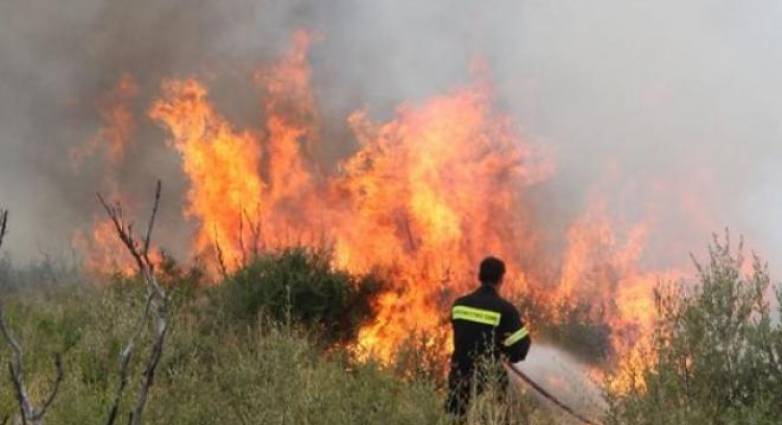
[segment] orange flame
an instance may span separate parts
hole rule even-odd
[[[343,174],[334,180],[334,188],[346,205],[337,214],[335,228],[337,263],[350,269],[362,271],[375,266],[394,267],[394,290],[379,299],[380,311],[374,323],[361,331],[360,342],[373,348],[386,358],[395,344],[407,338],[413,329],[432,332],[442,329],[444,299],[474,286],[473,269],[484,255],[493,253],[511,260],[512,290],[522,290],[526,284],[521,268],[512,261],[519,253],[530,252],[530,237],[524,234],[523,206],[517,195],[524,187],[546,177],[552,170],[551,164],[541,157],[521,138],[508,117],[491,109],[491,88],[486,83],[476,83],[468,87],[430,100],[421,105],[403,105],[392,122],[377,125],[369,122],[363,112],[352,114],[350,122],[363,147],[344,163]]]
[[[167,99],[156,102],[149,113],[151,117],[166,123],[173,136],[170,142],[182,156],[184,173],[190,178],[191,187],[188,194],[189,203],[186,214],[191,217],[197,217],[202,225],[195,242],[197,250],[203,250],[216,245],[231,259],[238,259],[240,254],[235,242],[240,236],[241,220],[247,213],[253,221],[259,220],[251,206],[261,205],[264,185],[257,173],[260,165],[260,147],[254,137],[247,132],[237,132],[219,115],[212,108],[206,100],[206,89],[195,80],[164,82],[163,90]]]
[[[630,342],[650,333],[653,319],[652,291],[657,276],[639,266],[650,224],[643,221],[618,232],[601,201],[592,202],[584,215],[569,227],[560,265],[541,249],[546,237],[528,195],[530,188],[554,175],[554,161],[546,151],[525,139],[511,117],[495,107],[493,88],[479,73],[469,85],[424,101],[400,105],[391,119],[375,123],[363,109],[355,112],[346,119],[358,144],[358,150],[342,161],[335,173],[325,174],[317,164],[317,151],[326,143],[321,138],[319,115],[310,85],[312,71],[306,58],[314,37],[308,32],[296,32],[291,51],[277,63],[254,74],[254,81],[263,93],[261,130],[238,129],[212,107],[205,85],[194,79],[164,81],[161,96],[149,109],[149,116],[170,133],[169,145],[181,156],[183,171],[189,182],[185,215],[196,223],[194,250],[198,253],[217,251],[228,272],[243,264],[249,246],[271,247],[294,244],[327,244],[333,248],[335,266],[360,274],[379,268],[389,275],[391,288],[377,299],[378,316],[360,331],[358,344],[386,360],[413,331],[441,334],[447,330],[447,307],[456,295],[473,288],[475,266],[486,254],[498,255],[508,261],[510,293],[543,294],[542,303],[584,298],[607,308],[608,321],[614,332],[613,346],[620,352],[629,351]]]
[[[98,150],[102,150],[109,164],[115,165],[121,162],[128,144],[132,141],[137,127],[129,104],[139,95],[139,87],[132,75],[126,74],[119,78],[115,85],[98,100],[97,106],[102,121],[104,125],[97,135],[87,141],[84,145],[71,149],[70,154],[74,166],[78,168],[84,160],[95,154]]]
[[[96,103],[102,125],[97,134],[83,145],[70,150],[71,163],[77,171],[87,159],[100,153],[106,160],[107,172],[102,182],[103,190],[107,191],[110,198],[121,200],[125,198],[120,190],[116,169],[121,163],[128,147],[133,140],[137,126],[131,107],[140,90],[136,81],[130,74],[123,74],[110,90],[104,93]],[[102,275],[114,273],[132,274],[134,269],[132,260],[127,256],[121,243],[116,237],[112,222],[104,216],[96,216],[93,220],[92,229],[88,232],[80,229],[75,232],[72,241],[73,247],[84,256],[83,265],[86,271]]]

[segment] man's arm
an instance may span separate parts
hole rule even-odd
[[[524,360],[526,357],[531,345],[531,339],[527,328],[520,318],[518,311],[513,307],[509,313],[503,316],[508,317],[501,327],[500,338],[499,342],[503,352],[511,363],[515,363]]]

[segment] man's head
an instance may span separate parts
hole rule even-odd
[[[486,257],[481,263],[479,271],[479,279],[482,284],[490,285],[498,287],[502,284],[506,269],[503,261],[493,256]]]

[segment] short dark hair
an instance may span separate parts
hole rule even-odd
[[[480,263],[479,278],[480,282],[484,284],[497,284],[505,274],[506,270],[504,262],[498,258],[492,256],[488,256]]]

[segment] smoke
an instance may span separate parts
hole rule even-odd
[[[598,378],[589,376],[595,371],[567,353],[555,347],[542,344],[535,344],[524,361],[514,365],[516,367],[544,389],[580,414],[595,418],[602,416],[606,408],[600,384],[596,382]],[[536,398],[542,406],[546,406],[554,415],[562,415],[556,419],[561,423],[578,423],[543,396],[515,375],[509,372],[510,379],[516,387]]]
[[[119,183],[134,208],[144,209],[156,177],[165,179],[167,195],[162,215],[166,246],[177,251],[190,232],[179,212],[185,185],[176,155],[162,143],[166,135],[144,115],[164,78],[195,75],[207,81],[218,109],[238,126],[252,127],[261,113],[256,93],[248,89],[253,68],[280,55],[295,28],[307,28],[320,36],[311,53],[315,93],[324,116],[326,140],[340,140],[324,152],[327,167],[352,148],[344,117],[365,105],[373,116],[387,117],[400,102],[413,102],[469,82],[471,64],[478,58],[487,63],[500,105],[512,113],[532,141],[553,150],[559,172],[532,194],[551,227],[562,231],[594,198],[601,198],[616,221],[627,224],[653,217],[648,262],[656,266],[685,259],[688,251],[699,251],[711,233],[727,226],[769,258],[782,251],[782,194],[775,185],[782,175],[776,164],[782,155],[778,114],[782,107],[781,7],[777,2],[649,1],[556,2],[534,1],[307,1],[135,2],[11,0],[0,3],[0,201],[14,212],[8,245],[15,256],[29,259],[41,252],[66,251],[75,229],[88,223],[98,212],[93,193],[110,190],[106,176]],[[128,102],[138,124],[122,163],[111,167],[97,154],[75,168],[68,152],[97,136],[102,123],[96,104],[125,74],[134,77],[141,93]]]

